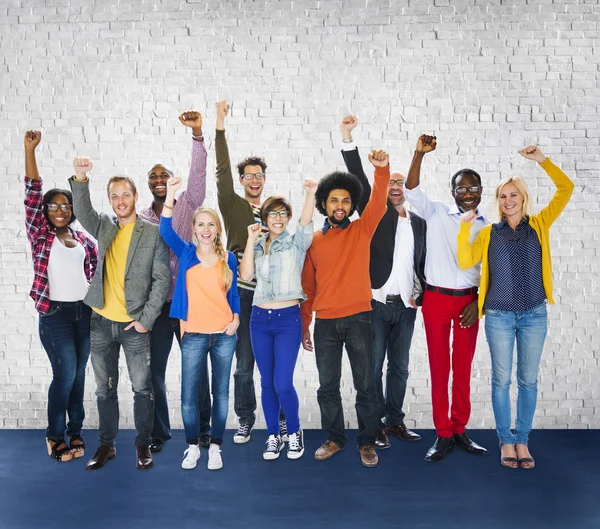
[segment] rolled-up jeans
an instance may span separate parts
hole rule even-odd
[[[198,444],[198,439],[201,435],[200,418],[198,403],[202,382],[207,366],[206,358],[209,353],[211,358],[212,378],[211,384],[213,397],[211,431],[211,442],[215,444],[221,444],[226,424],[229,404],[229,386],[233,356],[235,351],[236,339],[235,334],[231,336],[224,333],[216,333],[210,334],[186,332],[182,338],[181,346],[182,358],[182,376],[181,407],[187,444]]]
[[[492,402],[498,436],[501,444],[527,444],[537,403],[537,385],[540,363],[547,330],[547,311],[545,302],[529,310],[517,312],[486,309],[485,320],[485,331],[491,355],[492,367]],[[517,380],[518,388],[516,418],[514,435],[511,431],[511,416],[510,391],[514,345],[516,340],[517,347]]]
[[[137,434],[134,442],[136,446],[149,446],[152,441],[152,432],[154,413],[154,401],[151,372],[151,350],[149,333],[139,333],[133,328],[125,330],[129,323],[112,321],[92,311],[91,320],[91,360],[95,376],[97,388],[96,392],[99,417],[99,440],[101,445],[114,446],[119,424],[119,405],[117,395],[119,368],[119,353],[122,345],[134,395],[134,421]]]

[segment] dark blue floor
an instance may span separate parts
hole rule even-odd
[[[270,463],[261,460],[265,431],[255,431],[247,445],[233,445],[231,432],[227,432],[223,450],[224,468],[219,471],[207,471],[207,451],[203,451],[196,470],[183,471],[179,464],[185,447],[183,432],[178,430],[162,452],[155,456],[155,467],[146,472],[135,469],[134,431],[126,430],[119,433],[116,459],[98,471],[84,472],[85,461],[94,454],[96,431],[83,432],[89,448],[84,458],[66,463],[55,462],[45,454],[44,431],[0,430],[0,529],[44,528],[101,529],[273,528],[371,528],[385,524],[389,527],[462,529],[529,528],[600,528],[600,430],[534,431],[529,444],[538,466],[534,471],[500,468],[495,432],[488,430],[470,430],[471,437],[491,450],[490,456],[475,456],[457,450],[440,463],[427,463],[422,459],[434,439],[432,431],[421,431],[423,441],[412,443],[392,439],[393,447],[379,452],[380,462],[376,469],[362,468],[354,442],[349,442],[345,450],[327,462],[316,462],[312,454],[324,438],[321,431],[305,431],[306,449],[304,457],[294,462],[284,457]]]

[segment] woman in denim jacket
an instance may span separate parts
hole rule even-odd
[[[262,404],[269,434],[263,454],[265,460],[277,459],[283,447],[279,429],[279,413],[281,408],[287,420],[289,434],[288,459],[299,459],[304,453],[303,436],[299,421],[299,400],[293,384],[293,375],[301,342],[302,332],[299,303],[306,300],[301,284],[301,275],[306,253],[312,242],[313,234],[313,215],[317,182],[306,179],[303,184],[306,196],[299,224],[294,235],[288,234],[287,227],[292,215],[291,205],[284,197],[269,197],[262,205],[260,214],[262,222],[269,230],[268,237],[260,237],[260,224],[253,224],[248,227],[248,239],[240,267],[240,278],[246,281],[250,280],[256,270],[257,285],[254,297],[250,325],[252,345],[257,365],[261,376]]]

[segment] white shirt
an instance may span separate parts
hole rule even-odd
[[[81,244],[77,243],[74,248],[68,248],[60,241],[58,237],[55,237],[52,244],[48,263],[47,276],[48,274],[49,296],[50,300],[67,302],[83,300],[87,293],[89,287],[84,270],[85,250]]]
[[[411,190],[405,188],[405,195],[418,212],[427,222],[427,251],[425,267],[426,282],[431,285],[453,289],[464,289],[479,286],[480,278],[480,264],[463,271],[458,267],[457,258],[457,237],[459,230],[461,213],[456,204],[448,206],[440,202],[430,200],[418,186]],[[472,225],[470,240],[472,244],[479,232],[489,222],[480,214]]]
[[[392,269],[389,277],[386,283],[380,289],[372,289],[373,298],[377,301],[385,304],[387,295],[400,295],[403,302],[407,309],[411,307],[409,300],[413,294],[414,282],[414,236],[409,217],[405,218],[398,216],[398,222],[396,231]]]

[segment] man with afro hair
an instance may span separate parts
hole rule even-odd
[[[373,151],[368,158],[375,168],[374,183],[371,196],[360,219],[351,222],[349,218],[357,207],[363,190],[357,178],[349,173],[339,172],[331,173],[320,181],[316,194],[316,205],[319,212],[327,217],[322,228],[316,232],[306,258],[302,276],[302,287],[308,298],[301,306],[304,350],[313,351],[313,345],[309,328],[314,310],[316,314],[314,330],[314,348],[320,384],[317,394],[323,428],[329,437],[315,453],[316,460],[327,460],[344,448],[347,440],[344,429],[344,419],[340,391],[342,355],[345,346],[351,366],[356,396],[356,407],[359,431],[357,439],[362,465],[369,467],[377,466],[378,460],[374,445],[379,420],[372,373],[371,310],[371,293],[369,271],[370,241],[386,209],[387,188],[390,176],[389,157],[384,151]]]

